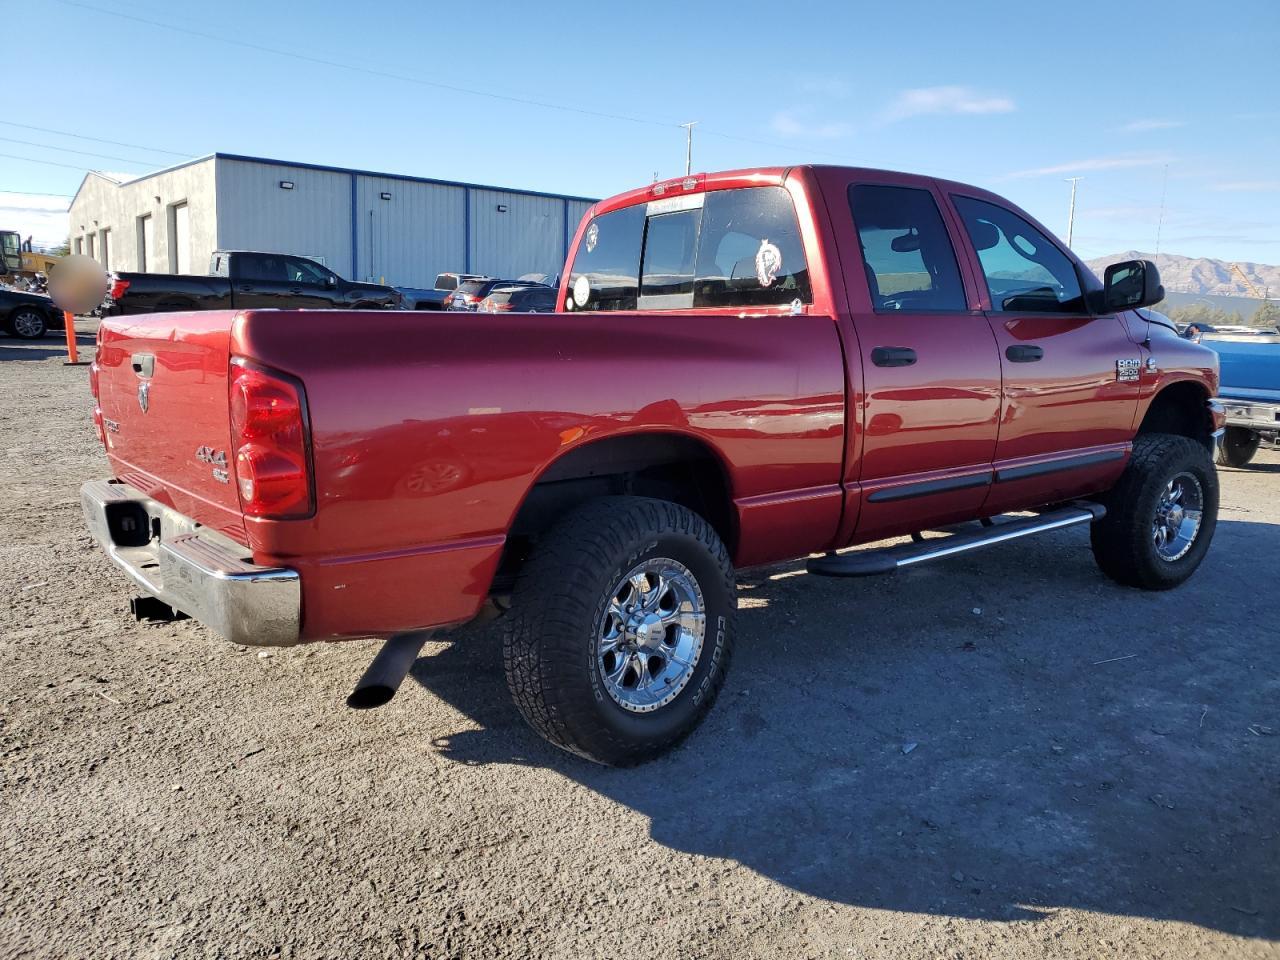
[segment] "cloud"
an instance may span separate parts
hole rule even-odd
[[[1256,180],[1252,181],[1233,181],[1211,184],[1209,189],[1220,192],[1272,192],[1280,190],[1280,180]]]
[[[935,114],[968,115],[1006,113],[1014,111],[1016,106],[1013,100],[1006,96],[985,94],[965,86],[939,86],[935,87],[909,89],[902,92],[883,110],[882,117],[885,122],[893,122],[920,115]]]
[[[1042,167],[1016,171],[1005,175],[998,179],[1017,179],[1095,171],[1157,166],[1174,162],[1174,158],[1168,155],[1158,154],[1127,154],[1108,157],[1099,157]]]
[[[0,225],[18,231],[23,238],[32,236],[36,245],[55,245],[65,240],[68,234],[68,214],[69,198],[63,196],[19,193],[0,191]]]
[[[1187,121],[1179,120],[1149,118],[1133,121],[1119,128],[1124,132],[1144,132],[1182,127],[1187,125]]]
[[[821,121],[811,119],[812,110],[798,110],[796,111],[780,111],[773,115],[770,126],[774,133],[788,138],[830,140],[848,136],[852,131],[852,125],[838,121]]]

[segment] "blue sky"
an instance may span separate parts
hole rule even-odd
[[[27,109],[0,113],[0,220],[46,240],[65,237],[63,209],[88,168],[137,174],[215,150],[601,197],[684,171],[684,121],[695,120],[694,167],[705,170],[812,161],[903,169],[973,182],[1007,196],[1064,236],[1071,176],[1080,176],[1074,246],[1085,257],[1135,248],[1170,253],[1280,264],[1280,3],[1248,0],[1214,7],[1198,3],[838,3],[594,3],[267,2],[263,0],[46,0],[5,4],[7,72]]]

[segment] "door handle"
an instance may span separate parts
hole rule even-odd
[[[875,347],[871,352],[872,363],[879,367],[897,367],[913,365],[917,362],[917,354],[912,348],[896,347]]]
[[[155,358],[153,354],[139,353],[130,355],[131,367],[134,373],[143,378],[151,378],[154,374],[154,362]]]
[[[1014,344],[1006,348],[1005,354],[1009,361],[1016,363],[1036,362],[1042,359],[1044,352],[1042,348],[1036,345]]]

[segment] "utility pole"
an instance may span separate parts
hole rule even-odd
[[[686,149],[686,176],[691,175],[692,139],[693,127],[700,121],[689,122],[678,125],[685,128],[687,132]]]
[[[1083,177],[1074,177],[1072,178],[1066,178],[1066,182],[1071,182],[1071,194],[1068,219],[1066,243],[1069,248],[1072,244],[1077,184]]]

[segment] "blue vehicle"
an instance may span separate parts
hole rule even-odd
[[[1218,448],[1218,464],[1241,468],[1249,463],[1263,440],[1274,443],[1280,435],[1280,335],[1274,332],[1242,333],[1204,333],[1201,342],[1218,352],[1220,364],[1220,399],[1226,408],[1227,426]]]

